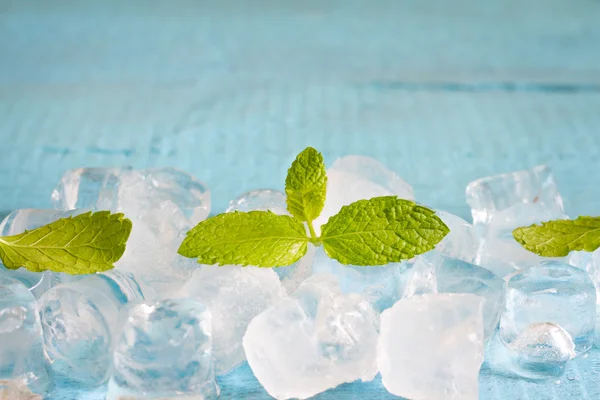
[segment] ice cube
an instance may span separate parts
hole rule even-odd
[[[383,312],[381,316],[381,325],[377,361],[383,384],[388,391],[395,395],[414,399],[441,400],[455,399],[468,400],[478,398],[478,375],[483,359],[483,325],[482,316],[483,298],[470,294],[427,294],[398,301],[393,307]]]
[[[442,241],[436,246],[436,250],[450,257],[460,259],[469,262],[473,262],[477,254],[479,244],[479,240],[472,225],[456,215],[442,211],[437,211],[436,215],[442,219],[445,224],[449,227],[450,231]]]
[[[412,276],[404,291],[404,297],[409,297],[420,294],[429,293],[459,293],[474,294],[484,298],[483,317],[485,339],[489,338],[497,328],[503,308],[506,293],[504,281],[486,269],[464,261],[447,257],[433,251],[417,257],[412,270]]]
[[[541,379],[549,377],[558,377],[562,375],[568,361],[576,355],[575,350],[575,346],[569,333],[557,324],[543,322],[545,323],[534,323],[529,325],[518,335],[514,341],[507,345],[513,353],[514,361],[517,367],[516,370],[519,375],[532,379]]]
[[[519,227],[556,219],[567,219],[566,214],[534,203],[520,203],[496,213],[488,227],[486,235],[483,239],[477,256],[476,263],[490,270],[499,276],[506,277],[517,270],[530,267],[548,259],[537,255],[525,249],[513,238],[513,230]]]
[[[214,375],[212,348],[211,314],[203,304],[194,299],[166,299],[155,302],[135,304],[128,307],[122,330],[115,339],[114,363],[113,373],[108,386],[107,400],[132,399],[156,399],[160,398],[181,399],[210,399],[219,397],[219,390]]]
[[[80,210],[62,211],[47,209],[20,209],[12,212],[0,223],[0,236],[10,236],[20,234],[28,230],[32,230],[60,219],[77,215],[87,210]],[[34,296],[38,298],[51,287],[62,282],[79,280],[80,276],[71,275],[49,271],[41,272],[31,272],[24,268],[13,270],[6,269],[0,262],[0,271],[17,279],[27,286]]]
[[[594,330],[596,318],[596,291],[593,283],[585,271],[567,264],[555,261],[544,261],[538,265],[514,274],[507,282],[507,296],[505,309],[501,317],[500,328],[500,338],[510,348],[517,339],[524,334],[531,324],[540,323],[552,323],[560,325],[563,329],[569,333],[575,344],[576,353],[580,354],[590,349],[593,344]]]
[[[242,346],[242,338],[251,319],[285,296],[285,292],[277,275],[272,269],[266,268],[229,266],[201,266],[181,290],[179,297],[191,297],[199,300],[209,309],[213,317],[213,350],[216,373],[222,375],[243,362],[245,358]]]
[[[392,306],[401,297],[401,288],[403,287],[402,274],[410,268],[409,262],[391,263],[386,265],[367,267],[363,266],[345,265],[329,257],[325,252],[322,247],[318,247],[315,252],[314,263],[312,269],[314,274],[332,274],[337,280],[340,288],[343,293],[355,293],[362,294],[372,305],[379,312]]]
[[[239,211],[244,212],[260,210],[261,211],[271,211],[276,214],[281,215],[292,215],[287,211],[286,195],[280,191],[268,189],[259,189],[242,194],[230,202],[226,212]]]
[[[83,209],[102,210],[115,210],[118,203],[118,189],[120,181],[120,175],[125,172],[131,170],[131,167],[113,168],[82,168],[70,170],[64,173],[60,181],[52,193],[52,201],[55,208],[59,210]]]
[[[0,272],[0,380],[8,381],[8,386],[25,386],[35,393],[42,394],[48,391],[52,385],[42,347],[42,332],[35,298],[21,282]],[[5,392],[9,393],[15,388],[6,387]]]
[[[346,382],[351,382],[360,379],[364,381],[372,380],[377,372],[375,359],[378,336],[378,317],[370,305],[358,294],[342,295],[334,278],[328,275],[315,275],[303,282],[295,293],[267,309],[252,320],[244,336],[243,345],[250,367],[259,381],[270,395],[278,399],[298,398],[305,399]]]
[[[51,288],[38,299],[38,304],[44,337],[44,348],[56,374],[65,376],[83,386],[93,386],[101,384],[108,379],[112,363],[111,356],[113,336],[118,329],[118,316],[120,308],[129,301],[142,299],[142,294],[134,279],[114,270],[105,273],[93,275],[76,282],[64,283]]]
[[[571,252],[568,258],[570,264],[582,269],[586,271],[596,287],[596,316],[595,337],[594,342],[596,347],[600,347],[600,250],[597,250],[591,253],[583,251]]]
[[[226,212],[239,211],[245,212],[252,211],[270,211],[279,215],[290,215],[287,209],[286,196],[283,192],[267,189],[263,189],[245,193],[230,202]],[[307,252],[303,258],[292,265],[274,268],[282,283],[287,292],[291,293],[296,290],[300,283],[311,275],[314,255],[314,247],[310,245]]]
[[[362,199],[369,199],[373,197],[395,195],[403,199],[414,200],[413,188],[403,180],[395,173],[387,169],[383,164],[372,158],[361,156],[346,156],[335,161],[333,165],[327,170],[327,194],[324,208],[320,215],[314,222],[315,231],[319,235],[321,225],[327,222],[330,217],[338,213],[343,206]]]
[[[125,211],[130,218],[136,218],[142,213],[160,209],[160,205],[167,201],[175,203],[193,225],[207,217],[210,211],[210,193],[204,184],[188,173],[172,168],[161,168],[145,170],[133,170],[129,167],[117,167],[113,168],[83,168],[66,171],[52,194],[52,200],[56,209],[63,210],[69,210],[78,208],[98,210]]]
[[[536,204],[555,213],[563,213],[564,211],[562,199],[555,184],[553,175],[549,167],[543,165],[527,170],[519,171],[481,178],[468,184],[466,191],[466,199],[471,208],[475,229],[480,236],[486,236],[487,227],[499,212],[503,211],[517,204],[525,203],[530,204]]]

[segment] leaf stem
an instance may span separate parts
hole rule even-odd
[[[318,238],[315,232],[312,220],[307,220],[307,224],[309,229],[311,240],[311,241],[315,242]]]

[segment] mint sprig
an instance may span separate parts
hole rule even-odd
[[[541,256],[548,257],[562,257],[567,255],[572,251],[583,251],[592,252],[600,247],[600,217],[581,216],[574,220],[557,220],[545,222],[538,225],[534,224],[530,226],[517,228],[513,232],[513,237],[526,249]]]
[[[410,201],[391,196],[377,197],[367,200],[361,200],[344,207],[323,226],[321,237],[316,236],[312,223],[320,214],[325,203],[327,179],[322,155],[313,148],[309,147],[299,154],[288,171],[286,182],[287,208],[293,217],[274,214],[268,211],[235,212],[217,215],[201,222],[189,232],[178,251],[180,255],[191,258],[197,258],[199,263],[225,265],[251,265],[261,267],[276,267],[289,265],[297,261],[306,253],[309,242],[318,246],[323,245],[326,253],[343,264],[351,264],[359,266],[376,266],[408,259],[433,249],[448,233],[449,229],[433,211]]]
[[[34,272],[39,272],[48,270],[76,275],[81,274],[89,274],[108,270],[114,268],[114,264],[123,255],[132,227],[131,221],[119,213],[113,214],[107,211],[90,212],[71,217],[61,219],[36,229],[12,236],[0,237],[0,258],[7,269],[16,269],[23,267]]]

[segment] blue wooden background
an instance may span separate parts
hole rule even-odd
[[[50,206],[49,194],[64,170],[75,167],[131,164],[135,167],[176,166],[196,174],[211,187],[215,212],[223,211],[230,199],[247,190],[266,187],[282,189],[286,170],[295,154],[309,144],[324,152],[327,163],[344,154],[362,154],[379,158],[414,186],[419,201],[469,218],[464,196],[465,185],[477,177],[547,163],[553,168],[570,214],[600,214],[600,0],[536,0],[292,1],[64,1],[0,0],[0,216],[18,208]],[[594,353],[575,362],[560,382],[534,384],[481,374],[481,399],[600,399],[600,356]],[[268,398],[245,365],[220,380],[224,398]],[[378,380],[372,383],[347,385],[318,397],[324,399],[376,399],[388,397]],[[52,399],[101,399],[101,391],[83,394],[61,386]]]

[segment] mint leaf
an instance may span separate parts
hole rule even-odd
[[[90,274],[115,268],[113,264],[124,254],[126,242],[132,229],[132,223],[121,214],[112,214],[108,211],[94,212],[89,212],[73,217],[61,219],[36,229],[17,235],[5,237],[0,237],[0,258],[5,266],[10,269],[17,269],[22,266],[31,271],[38,272],[48,270],[76,275],[81,274]]]
[[[287,197],[287,204],[289,212],[295,217],[301,221],[307,221],[311,227],[310,222],[319,216],[324,206],[326,193],[326,181],[327,183],[326,171],[323,157],[318,151],[311,147],[308,147],[298,155],[288,171],[285,184],[285,190]]]
[[[544,222],[539,225],[535,224],[527,227],[522,227],[518,228],[513,231],[513,237],[526,249],[541,256],[550,257],[562,257],[567,255],[572,251],[586,251],[591,252],[600,247],[600,217],[593,217],[583,216],[573,220],[559,220]]]
[[[394,196],[374,197],[369,200],[360,200],[344,207],[323,226],[321,240],[328,255],[343,264],[349,264],[361,266],[380,265],[412,258],[416,255],[429,251],[447,235],[449,229],[433,211],[408,200],[399,199]]]
[[[288,216],[275,214],[269,211],[236,212],[217,215],[201,222],[189,232],[178,250],[179,255],[191,258],[198,258],[198,262],[202,264],[214,264],[225,265],[229,264],[244,265],[250,265],[262,267],[273,267],[290,265],[300,259],[306,253],[309,240],[302,222]]]

